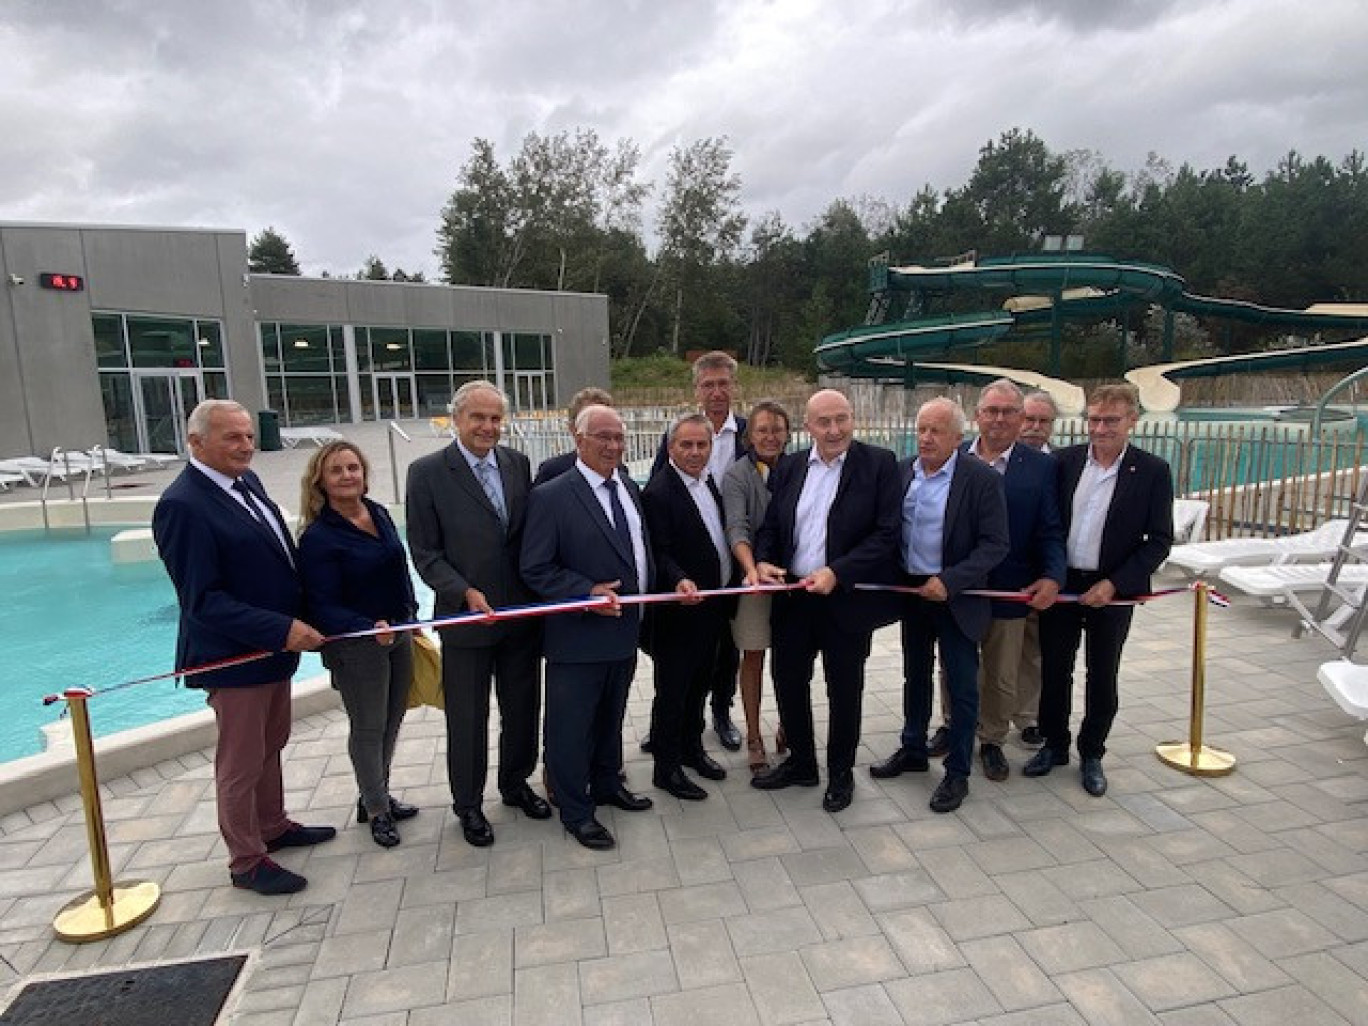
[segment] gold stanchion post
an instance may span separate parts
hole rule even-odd
[[[95,887],[72,900],[57,913],[53,925],[58,938],[71,943],[85,943],[116,935],[146,920],[157,908],[161,897],[159,884],[151,881],[129,880],[113,882],[102,812],[87,703],[92,692],[81,688],[73,688],[63,692],[72,720],[78,770]]]
[[[1193,651],[1189,738],[1187,742],[1168,742],[1156,746],[1156,756],[1166,764],[1191,775],[1204,776],[1222,776],[1234,772],[1236,760],[1233,754],[1204,745],[1203,738],[1205,691],[1206,626],[1210,587],[1204,582],[1199,582],[1194,586]]]

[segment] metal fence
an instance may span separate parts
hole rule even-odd
[[[1331,519],[1347,517],[1359,492],[1368,455],[1368,441],[1361,432],[1328,429],[1313,436],[1305,427],[1263,424],[1164,421],[1140,423],[1132,436],[1132,443],[1167,460],[1173,471],[1176,495],[1210,503],[1203,537],[1208,540],[1232,537],[1266,537],[1309,530]],[[626,463],[639,481],[648,472],[664,432],[680,412],[675,407],[621,409],[627,432]],[[528,454],[534,467],[544,459],[572,447],[565,424],[549,419],[517,419],[511,425],[508,441]],[[859,417],[856,434],[862,441],[892,449],[901,460],[915,453],[915,430],[912,416]],[[1058,447],[1087,440],[1083,421],[1072,417],[1058,423],[1053,440]],[[800,412],[794,409],[795,428],[789,448],[803,448],[811,442],[797,422]]]

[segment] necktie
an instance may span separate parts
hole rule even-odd
[[[603,487],[608,491],[613,518],[613,525],[627,552],[634,552],[630,530],[626,514],[618,495],[618,482],[614,477],[605,481]]]
[[[482,487],[498,515],[500,520],[506,528],[508,519],[503,497],[493,478],[494,470],[487,461],[476,462],[477,475]]]
[[[266,510],[241,478],[233,482],[231,487],[242,496],[249,512],[285,552],[287,557],[293,566],[293,560],[290,556],[289,550],[273,525]]]

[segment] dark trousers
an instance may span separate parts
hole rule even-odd
[[[389,775],[400,727],[406,711],[413,669],[412,636],[407,633],[395,634],[391,645],[381,645],[373,638],[344,639],[329,643],[322,651],[324,665],[331,671],[333,687],[340,693],[350,721],[348,749],[363,804],[370,815],[389,814]]]
[[[949,722],[949,750],[943,765],[948,775],[970,776],[979,707],[978,677],[979,655],[977,644],[960,629],[946,603],[909,596],[902,616],[901,631],[904,666],[904,726],[900,743],[915,754],[925,756],[927,751],[927,731],[932,709],[934,655],[938,646],[944,673],[944,682],[950,699]]]
[[[737,678],[740,662],[740,656],[728,630],[722,633],[708,682],[708,690],[711,695],[711,707],[714,717],[729,712],[737,689]]]
[[[564,825],[579,825],[594,817],[595,808],[594,796],[611,794],[619,787],[622,764],[622,725],[628,693],[635,670],[636,655],[624,660],[588,663],[546,662],[546,764]]]
[[[798,592],[775,596],[771,616],[773,651],[772,669],[779,712],[794,762],[798,767],[817,769],[811,698],[811,681],[817,654],[821,654],[829,705],[827,752],[828,774],[833,779],[852,770],[860,735],[865,664],[870,652],[872,631],[848,632],[841,628],[830,611],[831,597]]]
[[[442,630],[442,680],[447,728],[447,768],[454,805],[459,811],[481,807],[488,771],[488,727],[491,689],[497,698],[500,717],[498,788],[504,796],[520,791],[537,764],[540,706],[539,633],[533,626],[520,624],[487,647],[460,647],[449,642],[448,633],[480,631],[479,625]]]
[[[1042,684],[1039,725],[1048,747],[1057,752],[1068,752],[1072,738],[1069,726],[1072,702],[1074,672],[1078,650],[1085,634],[1085,712],[1078,736],[1078,751],[1082,758],[1101,758],[1118,708],[1118,678],[1121,655],[1132,622],[1134,606],[1087,607],[1077,603],[1059,603],[1040,613],[1040,642],[1042,666]],[[1064,591],[1082,594],[1102,577],[1097,573],[1069,570]]]
[[[652,708],[650,732],[655,769],[659,773],[670,773],[703,748],[704,705],[710,690],[727,621],[714,618],[699,621],[696,628],[667,639],[656,638],[653,652],[655,692]]]

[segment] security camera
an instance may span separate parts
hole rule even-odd
[[[12,273],[8,275],[8,284],[12,286],[21,286],[25,284],[25,279],[20,275]]]

